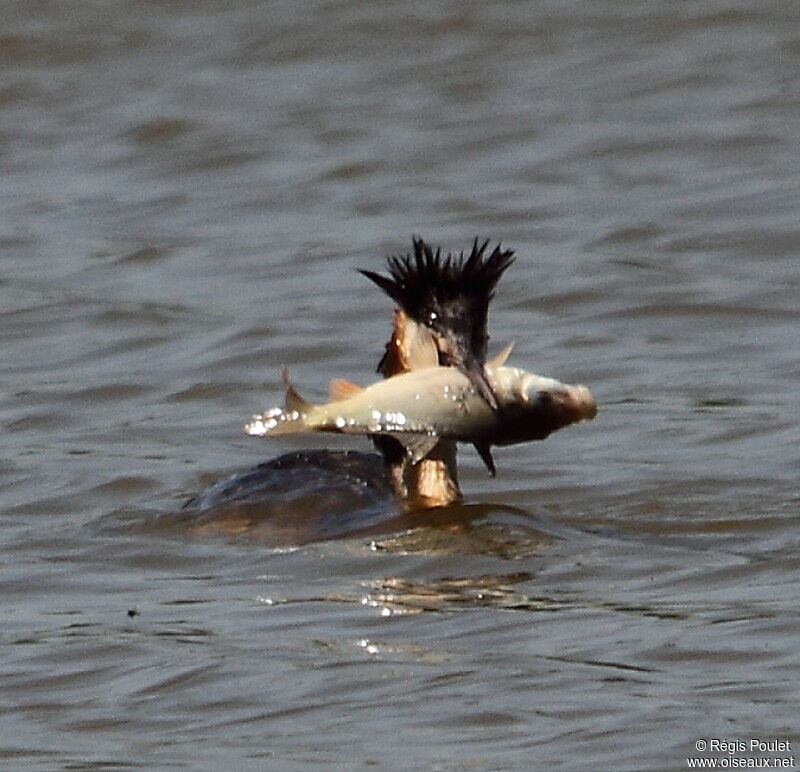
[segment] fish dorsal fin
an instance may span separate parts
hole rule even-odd
[[[491,359],[486,364],[487,366],[493,368],[498,368],[504,365],[510,354],[516,342],[512,341],[505,346]]]
[[[329,389],[329,393],[331,401],[340,401],[356,395],[363,390],[363,388],[349,380],[336,378],[338,379],[331,379]]]
[[[283,381],[286,387],[285,404],[286,410],[293,410],[302,413],[308,413],[314,405],[301,397],[294,387],[289,376],[288,368],[283,367],[281,372]]]
[[[484,441],[474,442],[474,446],[484,463],[492,478],[496,476],[496,469],[491,453],[490,444]]]

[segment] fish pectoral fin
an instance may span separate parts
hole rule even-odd
[[[399,442],[405,449],[409,457],[412,464],[416,464],[428,455],[438,443],[440,438],[436,435],[420,434],[394,432],[388,434]]]
[[[508,358],[515,344],[514,340],[505,346],[491,359],[486,364],[487,366],[493,368],[498,368],[503,366]]]
[[[304,414],[310,411],[314,405],[301,397],[294,387],[290,379],[288,369],[284,366],[281,371],[283,381],[286,388],[285,405],[286,410],[293,410]]]
[[[338,401],[346,399],[355,395],[362,391],[362,387],[346,379],[340,379],[331,379],[329,387],[329,393],[331,401]]]
[[[481,441],[482,442],[475,442],[474,446],[489,472],[492,477],[496,477],[496,468],[492,457],[489,443]]]

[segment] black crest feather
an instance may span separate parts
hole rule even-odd
[[[514,251],[503,249],[499,243],[488,253],[489,240],[480,243],[476,237],[469,252],[443,254],[439,247],[435,250],[421,238],[413,237],[413,253],[388,259],[389,277],[367,270],[359,271],[382,289],[415,321],[431,329],[434,333],[458,339],[469,349],[464,355],[483,363],[486,352],[488,307],[500,278],[514,260]]]

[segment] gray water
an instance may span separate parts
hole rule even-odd
[[[800,6],[785,2],[344,2],[3,0],[0,31],[0,541],[0,760],[10,769],[286,769],[317,768],[678,770],[694,755],[697,739],[800,741],[798,729],[798,471],[797,385],[800,374]],[[408,250],[412,233],[457,251],[479,234],[518,250],[492,307],[490,349],[516,339],[513,363],[542,374],[589,385],[601,405],[598,417],[538,443],[497,450],[498,477],[490,479],[470,447],[460,454],[466,505],[447,520],[379,535],[277,547],[267,537],[143,528],[210,482],[296,447],[368,447],[358,441],[255,440],[240,431],[249,414],[279,402],[282,363],[311,396],[321,396],[332,375],[369,383],[389,329],[391,303],[354,271]]]

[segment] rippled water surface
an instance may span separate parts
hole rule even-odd
[[[800,377],[800,7],[787,2],[338,2],[5,0],[0,31],[0,495],[1,689],[0,762],[14,769],[212,768],[683,769],[698,738],[800,740],[798,733],[798,381]],[[282,363],[311,396],[321,396],[332,375],[369,382],[389,329],[391,303],[354,271],[408,249],[413,232],[450,249],[464,249],[475,235],[501,240],[519,253],[492,305],[492,347],[516,339],[515,365],[591,387],[602,407],[598,418],[539,443],[497,450],[498,476],[491,480],[470,447],[460,453],[465,506],[429,516],[387,523],[380,533],[277,547],[267,533],[222,534],[153,526],[206,484],[286,451],[311,445],[367,448],[358,441],[247,438],[240,427],[250,414],[279,401]]]

